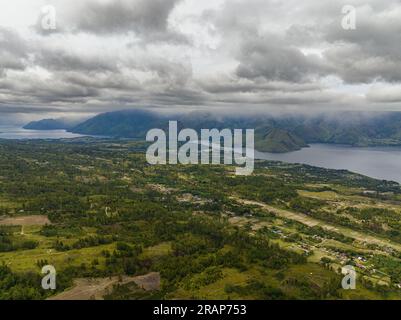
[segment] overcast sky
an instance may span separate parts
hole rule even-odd
[[[166,110],[217,110],[236,111],[304,110],[401,110],[401,4],[399,0],[284,0],[11,0],[1,0],[0,5],[0,122],[21,121],[50,117],[89,115],[105,111],[144,107]],[[346,4],[356,7],[356,30],[346,30],[341,26],[344,16],[342,9]],[[45,5],[52,5],[56,10],[56,30],[43,29],[43,21],[48,22],[49,15],[41,11]]]

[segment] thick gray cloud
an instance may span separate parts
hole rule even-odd
[[[102,35],[125,34],[131,33],[136,35],[149,41],[161,42],[166,41],[183,42],[187,41],[183,35],[169,29],[168,20],[170,15],[175,6],[182,0],[120,0],[108,1],[86,0],[72,4],[62,1],[58,3],[59,11],[58,28],[49,32],[43,31],[41,24],[42,14],[37,22],[36,30],[44,35],[56,32],[68,33],[69,32],[76,33],[83,32]]]
[[[130,31],[135,31],[140,33],[144,33],[148,32],[153,33],[165,32],[167,29],[167,20],[170,13],[179,0],[155,0],[151,1],[143,0],[120,0],[118,1],[100,3],[96,1],[88,1],[84,3],[81,14],[78,14],[75,27],[79,30],[97,33],[116,33]]]
[[[312,77],[320,76],[328,73],[329,69],[318,55],[313,55],[306,56],[297,48],[277,40],[274,36],[266,36],[244,41],[241,46],[239,58],[240,64],[237,69],[237,75],[242,78],[255,79],[261,77],[267,80],[279,81],[298,82],[308,81]]]
[[[80,54],[74,53],[60,49],[55,50],[41,49],[35,56],[35,63],[47,69],[54,71],[79,71],[83,73],[90,71],[102,71],[104,72],[117,70],[117,61],[108,58],[100,54],[89,55],[85,53]]]
[[[323,29],[324,33],[325,41],[331,45],[325,52],[324,55],[328,62],[336,68],[336,74],[345,81],[351,83],[371,83],[376,81],[399,82],[401,78],[401,5],[399,1],[378,2],[380,1],[370,1],[368,2],[360,2],[356,9],[357,26],[355,30],[349,31],[342,29],[339,24],[332,22],[328,23]]]
[[[13,31],[12,29],[8,29],[0,27],[0,70],[9,69],[24,69],[26,64],[25,61],[28,57],[28,52],[27,47],[24,41],[20,37],[17,32]]]
[[[163,109],[191,110],[213,108],[268,110],[287,108],[336,110],[340,109],[401,109],[401,3],[397,0],[343,0],[333,1],[309,0],[301,2],[297,0],[277,1],[273,0],[85,0],[73,3],[67,0],[37,0],[35,6],[31,0],[19,0],[21,11],[19,15],[7,10],[6,0],[0,6],[0,112],[30,113],[36,111],[41,114],[51,109],[56,113],[94,113],[102,111],[152,106]],[[54,5],[57,11],[57,29],[47,33],[41,26],[41,5]],[[356,30],[344,30],[341,25],[344,4],[356,7]]]

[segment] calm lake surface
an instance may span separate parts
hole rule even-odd
[[[299,151],[282,154],[278,154],[255,152],[255,159],[279,161],[291,163],[299,163],[331,169],[344,169],[374,178],[395,181],[401,183],[401,147],[376,147],[362,148],[338,145],[320,144],[312,144],[309,148],[305,148]],[[50,130],[46,131],[30,130],[26,130],[21,128],[0,126],[0,139],[58,139],[83,137],[83,135],[70,133],[64,130]]]
[[[0,139],[17,139],[21,140],[26,139],[53,139],[72,138],[83,137],[82,135],[70,133],[64,130],[48,130],[44,131],[36,130],[26,130],[21,128],[15,127],[10,127],[0,126]]]
[[[401,147],[375,147],[363,148],[337,145],[317,144],[312,144],[310,148],[306,148],[299,151],[283,154],[276,154],[255,152],[255,158],[258,159],[280,161],[291,163],[299,163],[332,169],[344,169],[371,177],[379,179],[395,181],[401,183]]]

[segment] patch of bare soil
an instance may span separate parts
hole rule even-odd
[[[144,191],[144,189],[136,187],[130,187],[129,189],[134,193],[143,193]]]
[[[187,193],[179,196],[177,196],[177,201],[182,202],[192,203],[197,204],[203,205],[208,203],[212,203],[214,201],[206,199],[202,199],[201,197],[192,195],[192,194]]]
[[[177,190],[173,188],[169,188],[163,185],[157,184],[148,184],[147,187],[152,190],[158,192],[162,193],[163,194],[169,194]]]
[[[161,283],[160,274],[158,273],[154,272],[143,276],[138,276],[134,278],[134,281],[138,286],[146,291],[153,291],[160,290],[160,281]]]
[[[121,285],[135,282],[138,286],[146,291],[160,290],[160,274],[153,272],[143,276],[131,277],[125,276],[121,278],[116,277],[89,279],[76,279],[74,282],[74,286],[70,289],[53,297],[49,298],[49,300],[102,300],[105,295],[112,290],[114,285],[120,284]]]
[[[10,226],[14,225],[23,226],[37,225],[42,226],[42,225],[51,224],[51,223],[47,216],[43,215],[31,215],[33,216],[29,216],[7,217],[0,217],[0,225]]]

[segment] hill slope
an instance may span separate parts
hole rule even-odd
[[[167,122],[163,118],[153,113],[141,110],[136,110],[134,111],[120,111],[100,114],[80,124],[72,129],[71,131],[75,133],[94,135],[100,135],[113,137],[136,138],[145,138],[147,131],[153,128],[159,128],[162,122]]]
[[[208,113],[199,113],[199,112],[183,115],[178,115],[162,116],[149,112],[141,110],[135,110],[131,111],[120,111],[101,114],[73,128],[71,131],[75,133],[94,135],[100,135],[114,137],[133,138],[144,139],[149,130],[155,128],[159,128],[167,130],[169,120],[173,120],[178,121],[179,128],[192,128],[198,132],[202,129],[211,129],[216,128],[220,130],[224,128],[228,128],[233,129],[238,128],[249,129],[261,126],[259,120],[248,118],[243,119],[234,117],[219,119]],[[277,129],[268,125],[257,128],[256,141],[256,146],[258,150],[262,151],[278,153],[298,150],[307,145],[303,140],[283,129]]]
[[[37,121],[33,121],[29,123],[23,127],[24,129],[35,130],[67,130],[72,128],[77,124],[61,119],[42,119],[44,120]]]
[[[269,130],[264,134],[257,134],[256,136],[255,147],[258,151],[276,153],[282,153],[286,152],[299,150],[303,148],[309,146],[302,139],[287,131],[282,129],[273,128]]]
[[[401,112],[373,113],[349,112],[338,114],[307,116],[299,114],[276,117],[270,116],[251,115],[246,117],[233,115],[227,116],[216,116],[210,113],[193,113],[181,115],[172,115],[168,116],[142,110],[108,112],[98,115],[72,128],[56,120],[44,120],[28,124],[25,128],[41,130],[60,129],[68,129],[74,133],[115,137],[144,139],[149,130],[155,128],[167,129],[169,120],[178,121],[180,128],[192,128],[199,132],[200,129],[225,128],[233,129],[237,128],[248,129],[255,129],[256,148],[261,151],[280,153],[298,150],[304,147],[309,143],[321,143],[344,144],[355,146],[401,146]]]

